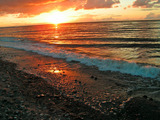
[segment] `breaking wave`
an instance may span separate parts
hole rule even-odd
[[[60,58],[64,59],[69,62],[71,61],[75,61],[79,62],[88,66],[95,66],[101,71],[113,71],[130,74],[132,75],[136,75],[144,77],[156,78],[159,77],[160,73],[160,68],[156,67],[147,66],[143,66],[135,63],[130,63],[126,61],[118,60],[106,59],[95,57],[90,57],[86,55],[76,53],[67,51],[65,50],[56,48],[54,45],[50,45],[42,43],[38,43],[24,40],[18,40],[15,38],[5,37],[7,38],[0,38],[0,46],[8,47],[33,52],[43,55],[48,56],[50,56],[54,58]]]

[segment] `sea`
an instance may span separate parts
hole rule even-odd
[[[4,27],[0,27],[0,46],[2,47],[11,48],[37,54],[41,56],[47,57],[55,59],[60,59],[68,63],[74,63],[80,66],[85,66],[89,68],[95,68],[98,72],[107,73],[111,73],[114,77],[113,73],[125,75],[128,75],[132,77],[138,77],[142,79],[153,79],[160,82],[160,21],[156,20],[147,20],[145,21],[116,21],[98,22],[76,23],[51,24],[39,25],[26,26]],[[99,107],[103,107],[102,103],[103,104],[112,100],[101,100],[94,98],[96,99],[92,99],[92,103],[96,101],[96,105],[92,105],[92,107],[98,105]],[[107,86],[105,80],[101,83],[102,87]],[[103,89],[103,93],[105,89],[106,90],[111,89],[112,87]],[[94,82],[94,87],[100,85],[95,83]],[[93,74],[90,79],[95,78]],[[105,95],[109,94],[108,90]],[[75,80],[76,83],[79,80]],[[120,86],[120,83],[116,84]],[[131,82],[135,82],[134,80]],[[78,98],[82,98],[81,96]],[[102,111],[104,112],[104,108]],[[88,102],[85,103],[88,104]]]
[[[60,58],[64,59],[68,62],[71,61],[75,61],[79,62],[88,66],[95,66],[101,71],[116,71],[129,74],[135,75],[139,75],[143,77],[149,77],[154,78],[159,77],[160,73],[160,21],[122,21],[120,22],[105,22],[83,23],[70,23],[55,25],[38,25],[30,26],[12,27],[0,28],[0,46],[11,47],[11,48],[20,49],[27,51],[35,52],[42,55],[50,56],[54,58]]]

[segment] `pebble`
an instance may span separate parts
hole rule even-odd
[[[74,94],[75,94],[78,92],[76,91],[71,92]]]
[[[94,78],[94,76],[91,76],[91,78]]]
[[[4,82],[6,82],[6,80],[4,79],[1,80]]]
[[[44,94],[41,94],[36,96],[38,98],[45,97],[45,95]]]
[[[77,80],[75,80],[75,83],[77,83]]]
[[[151,101],[153,101],[153,98],[148,99]]]
[[[143,98],[147,99],[148,98],[145,94],[143,97]]]
[[[93,79],[96,80],[99,78],[93,76],[89,77]]]

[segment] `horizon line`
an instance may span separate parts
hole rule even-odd
[[[82,22],[84,21],[80,22],[70,22],[58,23],[61,24],[74,24],[89,23],[96,23],[111,22],[130,22],[134,21],[132,22],[141,21],[160,21],[160,19],[141,19],[137,20],[115,20],[101,21],[88,21],[84,22],[86,21]],[[20,25],[15,25],[11,26],[13,25],[5,26],[0,26],[0,28],[9,27],[23,27],[27,26],[25,27],[29,26],[44,25],[55,25],[57,24],[47,23],[32,23],[34,24]]]

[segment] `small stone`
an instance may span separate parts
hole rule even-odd
[[[94,78],[94,76],[91,76],[91,78]]]
[[[35,96],[38,98],[40,98],[40,95]]]
[[[8,120],[13,120],[13,117],[9,117]]]
[[[63,116],[67,117],[69,116],[69,115],[68,113]]]
[[[45,97],[45,95],[44,94],[41,94],[36,96],[38,98]]]
[[[75,80],[75,83],[77,83],[77,80]]]
[[[15,117],[14,115],[14,119],[17,119],[16,115]]]
[[[41,93],[41,97],[44,97],[46,95],[42,94]]]
[[[17,110],[14,112],[17,114],[20,112]]]
[[[118,114],[114,112],[113,115],[117,115]]]
[[[148,98],[145,94],[143,97],[143,98],[147,99]]]
[[[148,99],[151,101],[153,101],[153,98]]]
[[[76,91],[71,92],[74,94],[75,94],[78,92]]]

